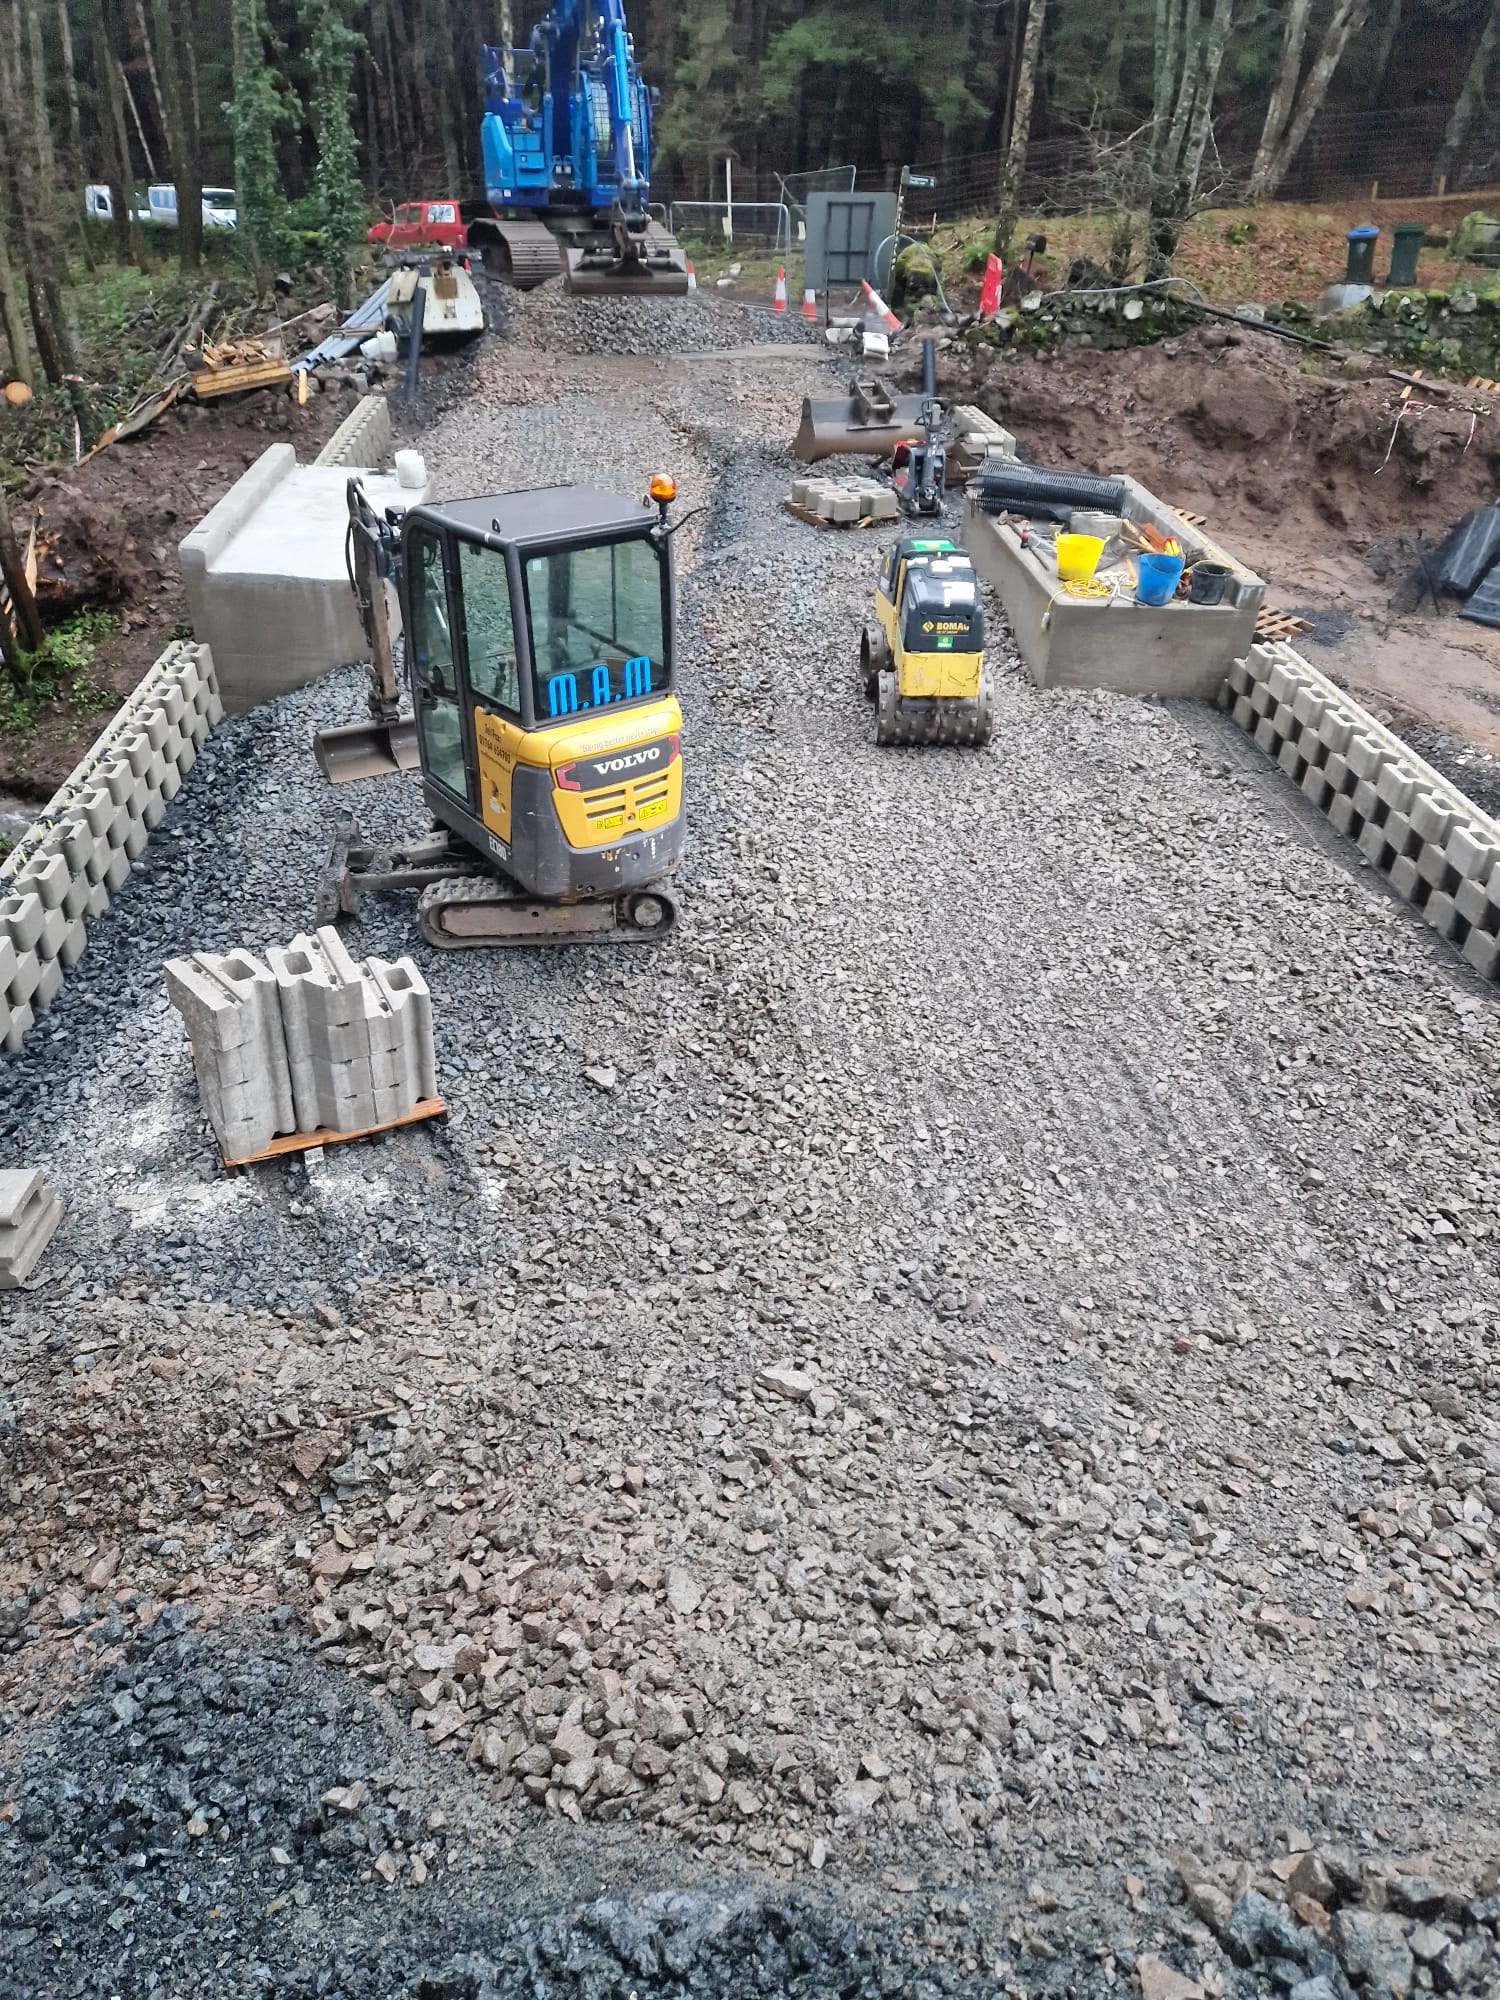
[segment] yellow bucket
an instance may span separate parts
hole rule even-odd
[[[1095,536],[1073,533],[1062,533],[1056,537],[1056,553],[1059,578],[1065,582],[1083,582],[1092,578],[1100,560],[1105,544],[1103,539]]]

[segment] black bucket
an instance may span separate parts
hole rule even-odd
[[[1196,563],[1191,572],[1188,597],[1191,604],[1209,606],[1222,604],[1231,573],[1226,565],[1209,562]]]

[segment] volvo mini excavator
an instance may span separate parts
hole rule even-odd
[[[875,701],[874,741],[878,745],[984,745],[990,741],[993,724],[993,692],[984,665],[984,614],[976,574],[969,556],[947,539],[907,536],[898,540],[884,558],[877,587],[875,628],[865,627],[861,635],[860,674],[865,695]]]
[[[368,721],[324,730],[313,739],[318,765],[333,783],[417,768],[435,830],[404,847],[385,848],[364,838],[352,813],[342,814],[316,914],[320,924],[357,912],[365,893],[417,889],[420,934],[439,947],[660,940],[672,930],[678,909],[667,883],[681,855],[684,828],[680,709],[674,690],[675,604],[669,508],[676,483],[661,475],[650,482],[649,504],[592,487],[564,486],[376,513],[357,477],[348,483],[350,573],[371,653]],[[415,712],[401,714],[397,645],[403,647]],[[394,582],[403,635],[393,640],[387,582]]]

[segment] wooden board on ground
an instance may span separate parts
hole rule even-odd
[[[193,394],[199,402],[242,391],[290,383],[292,371],[284,359],[270,359],[221,367],[205,367],[192,376]]]
[[[223,1157],[225,1168],[238,1168],[328,1145],[366,1138],[447,1114],[446,1101],[439,1096],[419,1102],[412,1110],[398,1118],[352,1132],[341,1132],[323,1129],[308,1133],[295,1133],[276,1138],[265,1150],[237,1158]]]
[[[784,510],[804,523],[819,528],[853,529],[860,528],[871,528],[879,525],[873,516],[863,516],[857,520],[846,522],[836,522],[821,516],[805,507],[788,499],[783,502]]]

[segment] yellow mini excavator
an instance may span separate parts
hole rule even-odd
[[[675,606],[669,509],[676,483],[658,476],[641,503],[594,487],[566,486],[375,513],[358,479],[349,480],[349,569],[371,651],[369,721],[323,730],[313,741],[319,765],[333,783],[418,767],[434,831],[400,848],[365,840],[352,813],[342,815],[317,910],[320,924],[357,911],[365,893],[416,889],[423,938],[440,947],[659,940],[671,932],[678,908],[667,886],[684,842],[681,714],[674,690]],[[387,583],[394,582],[414,713],[402,715]]]
[[[860,673],[865,694],[876,702],[874,740],[878,745],[907,744],[984,745],[991,739],[994,697],[984,665],[984,615],[975,572],[969,556],[945,539],[908,536],[900,538],[885,555],[877,587],[875,628],[865,627],[861,636]]]

